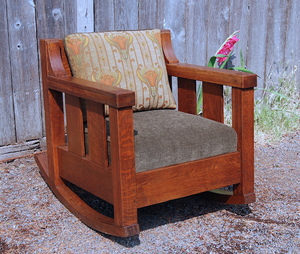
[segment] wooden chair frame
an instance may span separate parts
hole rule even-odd
[[[54,39],[40,40],[44,102],[46,125],[47,151],[34,156],[46,182],[59,200],[84,223],[95,229],[108,234],[124,237],[140,234],[137,218],[137,209],[146,206],[231,185],[235,185],[233,192],[224,194],[214,191],[209,196],[223,202],[234,204],[247,204],[255,201],[254,181],[254,90],[258,77],[253,74],[194,65],[179,62],[174,53],[169,30],[162,30],[161,37],[168,75],[178,77],[178,110],[196,115],[196,80],[203,81],[203,116],[219,122],[223,122],[224,114],[223,86],[232,86],[232,125],[238,135],[238,148],[236,152],[146,171],[147,172],[135,173],[135,161],[133,127],[133,112],[132,107],[135,103],[135,96],[134,92],[72,77],[62,41]],[[95,211],[66,186],[63,178],[114,205],[114,218],[109,218]],[[80,98],[86,99],[86,111],[89,135],[89,153],[86,154],[84,136],[83,115]],[[106,127],[104,109],[104,105],[109,105],[111,148],[111,163],[108,159]],[[63,95],[65,93],[65,111]]]

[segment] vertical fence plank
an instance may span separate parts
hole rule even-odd
[[[6,7],[6,3],[2,0],[1,3],[2,8],[0,8],[0,29],[1,33],[0,50],[0,67],[1,65],[0,74],[1,75],[0,82],[0,146],[14,143],[16,140],[15,134],[15,130],[13,100],[13,94],[11,80],[10,56],[9,51],[8,26]]]
[[[35,7],[32,1],[27,1],[9,0],[7,3],[9,26],[8,28],[9,34],[12,80],[14,99],[14,104],[15,118],[17,141],[31,140],[42,136],[41,104],[38,67],[38,59],[36,35]]]
[[[267,31],[267,42],[266,53],[265,64],[267,68],[265,75],[273,82],[278,82],[278,80],[283,74],[286,65],[284,61],[285,56],[286,34],[288,23],[287,25],[288,17],[287,17],[290,0],[275,0],[269,2],[268,10]]]
[[[156,21],[157,25],[157,28],[161,28],[160,29],[164,28],[164,19],[165,21],[164,10],[165,2],[160,0],[156,0],[157,2],[157,14],[158,20]]]
[[[210,18],[207,15],[206,9],[207,1],[187,0],[186,19],[186,52],[187,62],[190,63],[202,65],[206,65],[208,60],[206,39],[207,37],[206,20]]]
[[[76,33],[77,31],[77,0],[65,0],[61,2],[64,2],[64,27],[65,35],[67,35],[71,33]],[[81,0],[84,1],[91,1],[89,0]],[[52,1],[54,0],[50,0]]]
[[[285,36],[286,40],[285,49],[285,62],[286,62],[293,68],[298,68],[298,72],[296,74],[296,79],[299,83],[300,77],[299,65],[300,61],[299,59],[300,51],[300,37],[299,39],[300,31],[300,17],[299,13],[300,7],[300,1],[292,1],[289,5],[287,17],[288,23],[286,32]],[[300,91],[300,85],[298,85],[299,89],[299,93]]]
[[[77,22],[75,17],[77,9],[76,6],[76,0],[60,1],[62,0],[50,0],[52,1],[44,0],[36,1],[37,28],[37,35],[38,39],[47,38],[53,38],[62,39],[68,31],[66,30],[73,30],[72,32],[77,29],[70,28],[69,22],[71,26],[77,28]],[[67,12],[71,12],[73,15],[73,17],[67,17]]]
[[[93,0],[87,0],[83,1],[81,0],[77,0],[77,32],[93,32],[94,30],[94,7]]]
[[[77,26],[76,13],[77,11],[76,0],[65,0],[67,1],[53,0],[49,1],[45,0],[36,1],[36,27],[37,33],[38,49],[39,47],[39,40],[47,38],[54,38],[61,39],[67,34],[72,32],[76,32]],[[45,135],[44,118],[44,110],[42,110],[43,131],[43,135]],[[42,99],[42,108],[43,106],[43,97]],[[39,71],[41,68],[39,65]],[[40,77],[40,83],[41,81],[41,75]]]
[[[215,54],[224,41],[229,35],[229,19],[230,13],[229,4],[229,0],[225,0],[221,1],[217,0],[209,0],[206,8],[207,16],[206,22],[207,36],[206,41],[208,57],[209,58]]]
[[[161,9],[157,0],[149,0],[145,1],[139,1],[138,22],[138,28],[141,29],[147,29],[162,28],[162,22],[163,18],[162,16]]]
[[[185,52],[186,30],[185,21],[186,15],[185,0],[177,0],[175,5],[173,0],[165,0],[164,9],[164,28],[166,29],[170,29],[171,31],[172,37],[172,41],[175,53],[177,57],[181,62],[185,62],[186,52]]]
[[[164,3],[164,25],[163,23],[165,29],[170,29],[172,38],[172,42],[174,50],[176,56],[180,62],[186,62],[186,50],[185,46],[186,40],[186,24],[185,26],[186,11],[185,0],[178,0],[175,5],[173,0],[165,0]],[[173,78],[172,85],[172,90],[176,101],[178,102],[178,89],[177,80]]]
[[[37,35],[38,39],[47,38],[61,38],[64,36],[64,32],[63,9],[63,1],[56,0],[48,1],[46,0],[36,1],[37,25]]]
[[[234,67],[241,66],[241,60],[240,55],[241,51],[244,59],[244,60],[248,59],[250,57],[254,56],[253,52],[247,52],[247,43],[249,39],[249,27],[250,13],[249,8],[248,1],[239,1],[231,0],[230,3],[230,10],[236,10],[230,12],[229,23],[229,32],[228,36],[232,33],[236,31],[239,31],[237,35],[240,40],[236,45],[234,49],[234,58],[233,63]]]
[[[230,0],[175,0],[151,0],[147,1],[133,0],[114,0],[110,1],[90,0],[47,0],[32,1],[2,0],[0,27],[2,35],[0,54],[2,66],[8,67],[1,69],[0,94],[0,146],[18,141],[24,141],[42,137],[42,117],[39,79],[38,70],[37,38],[62,38],[67,34],[78,31],[92,31],[92,9],[94,5],[94,23],[95,31],[105,31],[117,29],[125,30],[142,28],[166,28],[171,30],[175,52],[180,61],[204,65],[210,56],[214,54],[226,37],[235,30],[240,29],[239,37],[241,40],[235,49],[236,58],[233,63],[239,65],[239,52],[242,48],[247,68],[257,73],[260,77],[258,86],[262,88],[272,62],[289,63],[293,65],[299,65],[300,42],[300,17],[298,13],[300,6],[299,1],[277,0],[272,1],[246,0],[242,1]],[[299,70],[296,77],[300,77]],[[81,20],[85,20],[84,25]]]
[[[247,47],[246,55],[251,57],[247,57],[246,63],[249,69],[259,75],[259,76],[263,78],[258,80],[258,86],[261,87],[263,86],[265,74],[267,71],[267,67],[265,63],[265,58],[269,56],[266,55],[267,47],[267,37],[268,31],[267,33],[268,8],[268,1],[252,0],[248,0],[248,4],[249,8],[250,16],[248,31],[249,37]]]
[[[278,62],[279,59],[284,59],[284,50],[285,52],[284,46],[286,42],[286,36],[285,36],[287,28],[287,13],[289,6],[289,0],[274,0],[269,2],[268,10],[267,31],[268,31],[267,35],[267,39],[268,45],[266,54],[268,55],[268,60],[269,64],[274,62]],[[277,28],[280,27],[280,29]]]
[[[138,29],[138,0],[115,0],[114,3],[114,29],[117,30],[131,30]]]
[[[107,31],[114,30],[114,1],[103,1],[95,0],[94,3],[94,13],[95,31],[101,32],[99,31]]]

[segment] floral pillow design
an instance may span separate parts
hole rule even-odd
[[[153,30],[91,33],[81,33],[68,35],[65,39],[66,49],[73,75],[76,77],[88,80],[135,91],[136,97],[136,104],[133,110],[146,110],[164,108],[176,108],[176,104],[169,84],[161,45],[160,30]]]

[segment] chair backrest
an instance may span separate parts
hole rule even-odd
[[[161,31],[157,29],[153,30],[123,31],[118,31],[95,33],[80,33],[68,35],[65,39],[65,46],[73,76],[78,78],[127,89],[135,92],[136,100],[136,104],[133,109],[137,111],[164,108],[176,108],[176,104],[169,84],[161,43]]]

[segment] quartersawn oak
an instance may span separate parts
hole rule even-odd
[[[133,128],[133,114],[132,107],[135,103],[134,92],[72,77],[62,41],[54,39],[41,40],[41,53],[43,90],[46,124],[47,146],[46,152],[34,156],[45,180],[59,200],[74,214],[87,225],[95,229],[108,234],[125,237],[139,234],[137,212],[138,208],[198,193],[206,192],[209,197],[226,203],[239,204],[247,204],[255,201],[254,184],[254,132],[253,128],[254,116],[254,89],[257,79],[257,75],[180,63],[174,54],[169,30],[162,30],[162,43],[168,75],[178,77],[178,110],[196,115],[196,80],[203,81],[203,116],[222,123],[224,116],[223,85],[232,86],[232,110],[233,126],[238,136],[238,148],[236,152],[137,173],[135,169],[135,160]],[[64,184],[65,179],[114,205],[114,215],[111,219],[92,209],[70,189]],[[109,105],[110,130],[110,147],[107,143],[107,130],[104,105]],[[233,184],[233,192],[222,193],[216,189]],[[87,143],[85,139],[83,124],[86,120],[89,133]],[[84,117],[81,100],[86,100],[86,115]],[[65,117],[67,138],[65,132]]]

